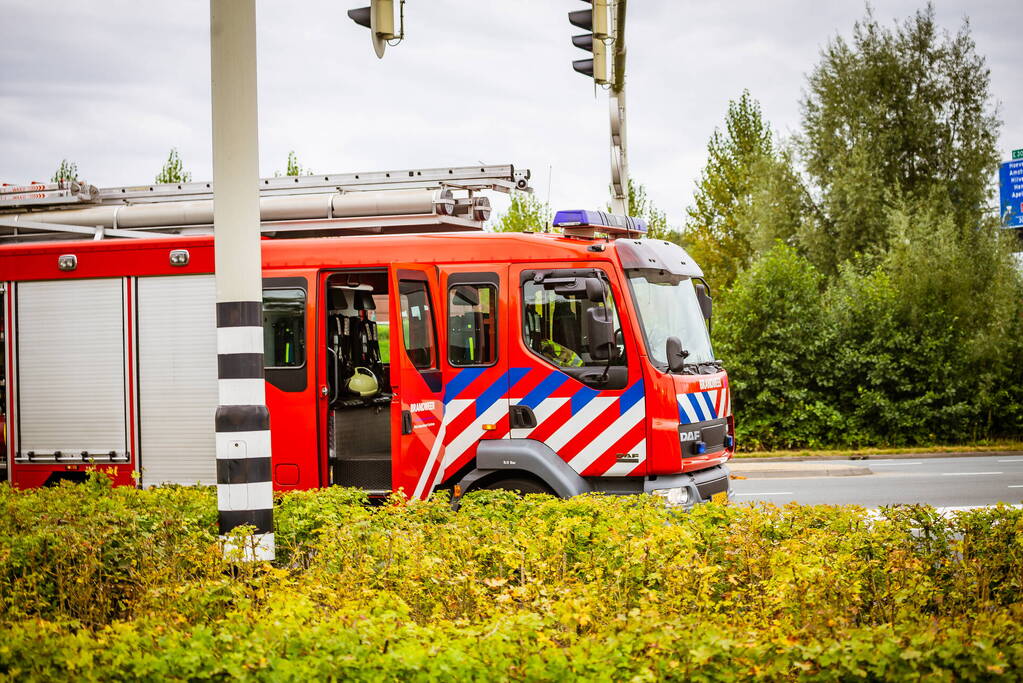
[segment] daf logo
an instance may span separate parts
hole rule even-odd
[[[699,441],[701,436],[700,431],[684,431],[680,433],[680,441]]]

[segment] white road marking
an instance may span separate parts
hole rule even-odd
[[[1019,485],[1009,485],[1008,488],[1023,488],[1023,484]]]
[[[793,495],[793,492],[767,492],[745,493],[737,492],[733,495],[742,496],[762,496],[785,495]]]
[[[942,476],[969,476],[992,475],[999,475],[1004,473],[997,471],[990,471],[988,472],[964,472],[942,473],[941,472]]]
[[[877,463],[873,463],[873,462],[869,464],[870,467],[883,466],[890,466],[913,465],[920,465],[924,464],[923,461],[901,462],[900,460],[899,462]]]
[[[981,509],[993,509],[997,506],[994,504],[988,505],[956,506],[934,507],[935,511],[942,516],[949,516],[956,512],[967,511]],[[868,517],[872,519],[879,519],[881,516],[881,510],[878,508],[871,508],[867,510]],[[1005,506],[1009,508],[1021,508],[1022,506],[1018,504],[1010,504]]]
[[[997,507],[994,503],[989,505],[957,506],[939,507],[935,507],[936,512],[944,516],[957,512],[981,509],[993,509]],[[1011,508],[1020,508],[1020,505],[1014,505],[1010,504],[1005,506]]]
[[[1009,459],[1000,459],[996,462],[1002,463],[1003,462],[1023,462],[1023,458],[1011,458]]]

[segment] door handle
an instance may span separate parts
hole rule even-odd
[[[511,428],[535,428],[537,425],[536,417],[532,409],[526,405],[512,405],[510,408],[509,419]]]
[[[402,410],[402,434],[407,435],[412,434],[413,428],[412,413],[408,410]]]

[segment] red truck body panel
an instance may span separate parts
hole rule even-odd
[[[526,439],[546,444],[582,477],[645,477],[690,472],[723,464],[733,454],[731,435],[725,448],[709,454],[683,453],[679,428],[705,419],[728,418],[728,435],[733,433],[727,374],[674,375],[658,370],[647,358],[640,325],[613,242],[541,234],[441,233],[262,240],[264,279],[304,283],[307,360],[303,382],[286,389],[267,382],[267,403],[271,418],[274,488],[280,490],[308,489],[331,484],[330,406],[325,395],[331,382],[324,348],[328,337],[325,295],[328,280],[350,271],[387,273],[390,293],[380,323],[389,322],[391,359],[389,425],[393,456],[391,485],[412,497],[425,497],[437,486],[449,485],[472,467],[479,443],[494,439]],[[623,387],[605,389],[588,386],[530,349],[525,342],[523,277],[547,269],[598,269],[607,280],[620,321],[627,362]],[[135,321],[135,281],[146,277],[213,273],[213,241],[211,236],[19,244],[0,246],[0,282],[6,282],[7,340],[18,337],[15,292],[18,283],[119,277],[124,280],[126,320]],[[133,485],[139,465],[136,330],[130,322],[126,327],[128,460],[116,463],[27,462],[17,456],[18,409],[15,343],[7,343],[9,437],[6,452],[10,480],[17,487],[41,486],[56,473],[79,472],[92,468],[113,469],[116,484]],[[490,282],[497,294],[495,363],[484,367],[457,367],[449,360],[447,312],[452,283],[476,281]],[[410,333],[400,320],[400,286],[409,279],[421,278],[429,290],[429,307],[436,313],[436,375],[412,366],[400,345]],[[515,426],[510,422],[509,407],[526,404],[537,418],[535,426]],[[171,266],[168,252],[183,249],[190,253],[187,266]],[[78,268],[68,272],[57,269],[61,254],[75,254]],[[412,416],[411,432],[404,429],[405,412]]]

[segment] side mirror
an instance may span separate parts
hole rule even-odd
[[[563,295],[584,296],[593,303],[600,303],[604,301],[604,287],[602,281],[595,277],[571,277],[565,278],[546,279],[542,281],[545,288],[550,289]]]
[[[712,299],[705,284],[700,282],[694,282],[694,286],[702,314],[705,320],[709,322],[712,316]]]
[[[685,360],[688,356],[689,352],[683,348],[681,340],[677,337],[671,336],[667,338],[665,345],[666,355],[669,371],[673,373],[682,371],[685,364]]]
[[[611,356],[612,352],[615,347],[613,325],[610,311],[594,306],[587,310],[588,334],[588,347],[591,358],[595,360],[608,360]]]

